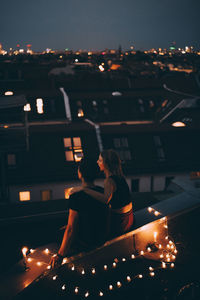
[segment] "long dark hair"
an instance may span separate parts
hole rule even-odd
[[[106,168],[112,175],[123,176],[122,168],[121,163],[120,157],[119,156],[117,152],[111,149],[107,149],[109,150],[103,150],[101,153],[101,157],[102,155],[104,165]]]

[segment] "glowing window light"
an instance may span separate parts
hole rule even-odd
[[[44,113],[43,108],[43,99],[42,98],[38,98],[37,100],[36,98],[36,102],[37,110],[38,114],[43,114]]]
[[[14,93],[11,91],[7,91],[3,94],[6,96],[12,96]]]
[[[30,191],[21,191],[23,192],[19,192],[19,200],[22,201],[30,201]]]
[[[30,103],[28,103],[25,105],[24,106],[23,110],[26,111],[31,111],[31,107]]]
[[[178,121],[171,124],[173,127],[184,127],[187,125],[185,123]]]

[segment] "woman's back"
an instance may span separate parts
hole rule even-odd
[[[131,202],[130,195],[130,193],[128,185],[124,177],[123,176],[112,175],[112,176],[108,177],[112,179],[115,185],[116,189],[113,194],[111,199],[109,203],[110,204],[112,209],[117,209],[121,208],[125,206]]]

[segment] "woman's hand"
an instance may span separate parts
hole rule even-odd
[[[53,268],[60,266],[62,264],[63,258],[61,255],[57,254],[56,254],[52,256],[49,265],[50,263],[52,269]]]
[[[79,187],[72,187],[69,191],[69,196],[75,193],[79,192],[83,190],[83,187],[81,186],[77,186]]]

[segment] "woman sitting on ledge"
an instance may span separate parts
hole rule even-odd
[[[100,170],[104,172],[106,178],[104,182],[104,194],[89,189],[85,186],[84,190],[87,194],[100,201],[109,205],[111,209],[111,220],[110,229],[111,237],[117,236],[127,232],[131,230],[134,220],[132,203],[129,188],[122,171],[121,161],[118,155],[115,151],[110,149],[111,150],[105,150],[100,153],[99,157],[97,162]]]

